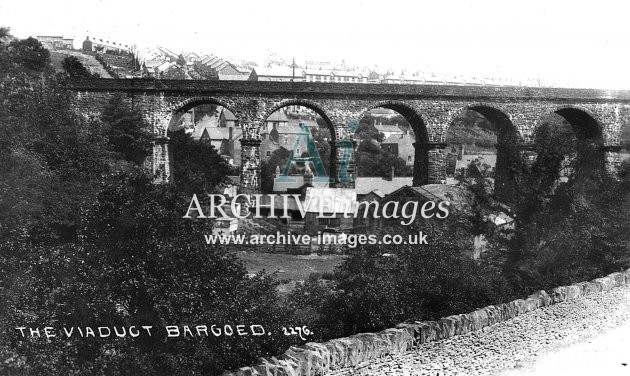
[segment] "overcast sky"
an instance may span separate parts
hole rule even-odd
[[[518,1],[462,1],[333,0],[299,1],[163,1],[159,0],[143,3],[127,0],[104,1],[88,0],[56,1],[0,0],[0,25],[11,27],[12,34],[18,37],[46,34],[73,37],[80,43],[86,35],[142,46],[162,45],[176,51],[189,50],[214,54],[222,57],[250,59],[262,62],[270,52],[289,60],[295,56],[298,63],[308,60],[341,60],[361,66],[429,71],[472,76],[535,77],[569,86],[630,89],[630,3],[622,1]]]

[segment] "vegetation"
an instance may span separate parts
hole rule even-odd
[[[211,145],[194,141],[182,131],[170,134],[174,182],[160,185],[142,166],[152,140],[142,117],[131,108],[124,97],[114,97],[98,117],[90,118],[74,112],[71,95],[63,88],[68,74],[54,75],[47,52],[35,39],[16,40],[0,27],[0,129],[0,290],[0,374],[69,375],[112,375],[135,374],[169,375],[214,374],[253,362],[260,356],[276,355],[301,340],[284,335],[165,338],[164,325],[262,325],[268,333],[282,333],[281,325],[308,325],[318,340],[391,327],[402,321],[433,319],[508,300],[539,289],[585,280],[630,267],[630,164],[623,165],[618,176],[574,174],[565,182],[558,179],[562,163],[575,147],[565,128],[541,127],[538,137],[538,159],[533,165],[514,165],[519,200],[514,204],[515,231],[506,234],[487,222],[487,216],[499,208],[492,195],[488,169],[477,164],[461,183],[474,197],[471,211],[455,211],[445,220],[421,220],[396,232],[402,235],[423,230],[431,240],[426,246],[362,246],[350,250],[346,260],[332,273],[312,276],[287,296],[278,295],[278,276],[261,273],[251,276],[234,253],[202,242],[212,225],[211,221],[182,219],[192,193],[215,192],[230,172],[228,165]],[[135,338],[22,337],[15,327],[125,327],[151,324],[155,335]],[[360,127],[362,138],[358,158],[379,175],[394,167],[401,176],[404,168],[374,145],[379,136],[367,124]],[[468,256],[474,235],[483,235],[489,240],[487,258],[473,261]],[[263,174],[270,174],[289,157],[280,148],[263,167]],[[320,147],[331,136],[322,131],[314,135]]]
[[[62,67],[70,77],[86,78],[93,77],[99,77],[99,74],[92,74],[81,62],[77,57],[73,56],[67,56],[62,62]]]
[[[393,170],[395,176],[413,176],[413,167],[408,165],[405,160],[382,149],[379,144],[372,140],[363,140],[357,149],[356,155],[357,175],[363,177],[371,177],[378,176],[382,177],[389,176]]]
[[[127,106],[123,97],[114,97],[99,118],[89,119],[73,112],[70,95],[63,88],[65,75],[55,75],[48,65],[45,50],[35,41],[1,44],[0,59],[7,68],[2,77],[0,124],[4,136],[0,142],[0,302],[0,374],[67,374],[216,374],[254,360],[259,356],[278,353],[292,343],[284,337],[209,337],[199,342],[179,337],[165,341],[164,325],[257,324],[272,332],[278,333],[287,313],[277,305],[276,279],[268,275],[248,276],[241,261],[222,250],[202,244],[203,236],[209,229],[209,222],[182,219],[182,214],[190,199],[189,192],[201,193],[212,190],[225,179],[227,166],[211,146],[192,142],[187,135],[174,135],[175,156],[181,162],[174,167],[179,184],[156,184],[140,165],[149,150],[147,124]],[[16,327],[60,328],[106,326],[119,328],[132,325],[152,325],[157,329],[151,337],[104,339],[77,336],[49,341],[44,337],[22,337]]]
[[[472,150],[494,150],[497,140],[496,132],[491,123],[478,113],[474,111],[466,111],[461,116],[457,117],[449,127],[446,138],[447,143],[457,145],[467,145],[467,149]]]

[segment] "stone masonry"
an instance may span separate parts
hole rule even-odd
[[[627,300],[630,282],[630,269],[624,272],[619,272],[589,281],[555,288],[549,292],[537,291],[526,298],[478,309],[472,312],[445,317],[438,320],[399,324],[396,328],[387,329],[376,333],[363,333],[344,338],[335,339],[322,343],[307,343],[301,346],[293,346],[279,357],[261,358],[257,364],[231,371],[224,371],[223,376],[260,376],[371,375],[415,374],[430,375],[473,375],[486,374],[490,368],[510,367],[515,359],[509,359],[516,354],[503,355],[502,350],[509,346],[495,341],[517,342],[526,336],[526,329],[521,325],[525,320],[536,328],[529,331],[543,333],[524,343],[533,351],[542,343],[548,343],[555,338],[545,338],[547,326],[554,326],[556,318],[574,315],[580,316],[580,310],[586,311],[584,316],[598,314],[586,306],[565,307],[586,298],[595,300],[595,306],[601,305],[605,295],[623,289],[613,300]],[[613,307],[604,307],[609,310],[598,316],[602,321],[613,314]],[[492,353],[472,354],[475,348],[481,346]],[[483,333],[492,333],[488,338],[489,343],[482,343]],[[507,331],[507,340],[501,336],[501,331]],[[551,308],[551,318],[545,317]],[[595,321],[589,325],[598,326]],[[399,362],[404,362],[404,369]],[[580,327],[578,331],[587,330]]]
[[[618,151],[622,126],[630,120],[630,91],[482,86],[355,84],[275,82],[122,79],[87,79],[70,82],[69,88],[76,93],[75,102],[77,109],[88,116],[98,114],[112,95],[123,94],[131,106],[139,110],[152,128],[155,138],[153,155],[147,163],[155,173],[161,172],[167,179],[170,175],[167,129],[174,116],[200,104],[209,103],[223,106],[234,114],[243,130],[242,153],[241,189],[248,192],[257,192],[260,188],[260,156],[257,150],[260,140],[260,131],[267,117],[277,110],[290,105],[301,105],[312,109],[323,118],[331,130],[332,139],[331,170],[336,174],[344,168],[350,174],[355,173],[352,158],[348,167],[340,166],[340,158],[346,152],[352,153],[357,144],[349,124],[355,124],[370,110],[379,107],[395,110],[409,121],[416,135],[416,164],[414,168],[414,185],[444,182],[446,177],[444,144],[447,131],[455,118],[467,110],[474,110],[486,117],[495,127],[499,136],[498,150],[511,150],[498,156],[497,166],[509,166],[509,160],[523,150],[531,150],[534,132],[548,114],[556,113],[565,118],[574,128],[579,138],[591,140],[599,145],[604,163],[601,168],[613,172],[619,163]],[[502,187],[510,188],[509,168],[501,168],[501,175],[496,177]],[[353,186],[333,175],[335,186]]]

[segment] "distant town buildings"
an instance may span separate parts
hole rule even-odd
[[[62,36],[37,36],[38,41],[45,47],[50,50],[63,49],[73,49],[74,39],[70,38],[65,38]]]
[[[133,51],[133,46],[115,41],[111,41],[107,39],[99,38],[94,38],[90,39],[88,35],[85,40],[82,44],[82,50],[85,52],[100,52],[105,53],[110,52],[125,53],[129,53]]]
[[[274,66],[272,67],[268,67],[254,68],[258,79],[258,81],[270,81],[291,82],[289,81],[299,82],[303,81],[302,72],[291,67],[287,66]]]
[[[193,51],[177,52],[161,46],[150,48],[138,49],[135,45],[123,43],[106,38],[87,36],[82,43],[82,51],[88,53],[128,53],[134,55],[133,72],[126,72],[113,76],[173,79],[218,80],[235,80],[326,83],[424,85],[456,85],[544,86],[539,78],[527,78],[509,79],[497,77],[488,77],[444,74],[427,71],[403,71],[382,70],[377,67],[370,68],[347,65],[343,60],[339,62],[308,60],[299,64],[274,55],[268,57],[261,67],[251,60],[232,61],[210,54],[204,54]],[[53,35],[41,35],[36,37],[47,49],[74,49],[74,39]],[[546,86],[551,86],[549,81]]]

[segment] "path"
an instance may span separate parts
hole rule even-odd
[[[630,364],[630,286],[626,285],[612,290],[541,308],[508,321],[488,327],[483,330],[439,341],[422,344],[418,349],[403,354],[389,356],[361,364],[356,367],[332,371],[327,374],[331,376],[352,375],[498,375],[508,376],[549,375],[630,375],[630,365],[624,367],[621,363]]]

